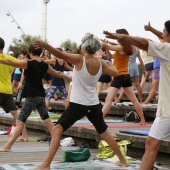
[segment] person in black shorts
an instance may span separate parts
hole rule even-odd
[[[127,164],[116,142],[109,132],[108,132],[106,123],[104,121],[102,111],[100,106],[97,92],[96,88],[97,82],[102,73],[102,71],[112,76],[118,76],[117,71],[111,62],[97,59],[94,55],[101,47],[100,41],[97,37],[88,32],[82,40],[81,50],[85,52],[85,55],[78,54],[74,54],[64,53],[56,49],[44,42],[40,40],[35,40],[34,44],[36,48],[41,47],[41,46],[45,48],[57,57],[61,58],[65,61],[74,64],[75,66],[73,70],[73,82],[69,105],[65,112],[62,115],[55,126],[53,127],[52,132],[52,139],[48,153],[44,161],[41,165],[33,170],[49,170],[53,158],[59,147],[61,137],[63,132],[71,126],[78,120],[85,116],[89,119],[94,126],[99,135],[109,144],[109,146],[113,149],[115,154],[119,157],[119,165],[126,167]]]
[[[45,101],[45,93],[42,82],[42,78],[44,77],[45,73],[48,73],[52,75],[64,78],[70,79],[71,78],[67,76],[62,73],[63,72],[56,71],[50,66],[42,61],[40,58],[40,54],[42,53],[42,48],[38,49],[35,49],[32,44],[31,46],[30,44],[29,51],[31,59],[32,60],[26,60],[14,61],[7,59],[0,59],[0,63],[20,68],[25,69],[24,73],[25,79],[25,85],[23,91],[23,96],[25,99],[25,101],[23,105],[16,124],[15,130],[8,142],[3,146],[0,148],[0,152],[10,152],[12,146],[17,139],[21,133],[25,123],[27,119],[31,113],[34,108],[36,108],[40,115],[43,122],[47,127],[51,134],[51,132],[53,125],[53,124],[49,118],[48,112],[46,108]]]
[[[101,91],[103,86],[105,85],[105,90],[106,90],[110,87],[110,83],[112,79],[110,75],[103,73],[102,74],[98,81],[97,85],[97,89],[98,95],[99,95]],[[98,55],[94,56],[100,59],[107,60],[111,62],[111,59],[108,58],[106,54],[106,50],[105,48],[101,48],[98,52],[97,50],[97,54]]]
[[[11,74],[13,67],[6,65],[0,64],[0,106],[4,109],[6,113],[10,112],[16,121],[18,119],[19,113],[17,108],[14,102],[12,90],[11,79]],[[0,59],[6,59],[17,60],[17,59],[10,55],[7,55],[3,54],[3,50],[5,45],[5,41],[0,37]],[[26,141],[28,140],[27,134],[25,126],[24,127],[22,131],[22,135],[21,140]]]

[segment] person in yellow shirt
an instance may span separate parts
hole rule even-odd
[[[6,65],[0,64],[0,106],[8,113],[9,111],[16,120],[16,122],[19,115],[19,114],[18,110],[14,102],[13,96],[12,93],[11,76],[11,72],[13,67]],[[3,54],[3,50],[5,45],[5,41],[0,37],[0,58],[3,59],[17,60],[17,59],[9,55],[7,55]],[[22,132],[22,136],[21,140],[26,141],[28,140],[26,129],[25,126]]]

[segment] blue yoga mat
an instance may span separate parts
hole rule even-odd
[[[147,136],[149,132],[150,129],[144,129],[138,130],[140,129],[136,130],[138,129],[134,130],[130,129],[128,130],[120,130],[120,132],[125,133],[138,135],[142,135]]]
[[[118,120],[108,119],[103,120],[106,122],[104,123],[121,123],[122,121],[123,120]],[[90,124],[92,123],[88,120],[79,120],[75,122],[77,123],[75,124]]]

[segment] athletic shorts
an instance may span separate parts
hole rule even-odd
[[[111,76],[110,76],[106,74],[102,74],[98,81],[98,82],[105,83],[110,83],[111,81]]]
[[[61,116],[56,124],[61,124],[62,128],[63,126],[63,131],[65,131],[70,127],[78,120],[79,120],[85,116],[87,117],[89,121],[93,124],[95,128],[98,133],[99,134],[100,134],[104,133],[107,129],[108,126],[106,124],[103,118],[103,114],[101,108],[101,104],[99,104],[91,106],[86,106],[70,102],[69,105],[69,106],[66,110]]]
[[[12,94],[8,94],[0,93],[0,105],[5,111],[7,113],[11,111],[13,111],[17,110],[17,108],[14,102],[13,95]]]
[[[160,70],[160,68],[155,68],[154,71],[154,78],[155,80],[159,80]]]
[[[145,64],[145,70],[147,71],[151,71],[155,69],[153,67],[154,63],[155,62],[153,62]]]
[[[149,134],[148,134],[149,136],[154,138],[158,140],[165,141],[169,141],[170,143],[170,118],[160,117],[156,117],[150,130]]]
[[[60,94],[61,100],[65,100],[67,97],[67,93],[66,95],[67,91],[66,93],[66,87],[64,86],[52,86],[48,91],[46,96],[45,99],[49,99],[50,100],[53,96],[56,91],[59,90]]]
[[[13,76],[13,80],[15,80],[19,82],[21,78],[21,74],[15,74],[14,72]]]
[[[120,89],[122,87],[126,87],[124,88],[129,87],[133,86],[132,85],[131,78],[130,79],[130,74],[125,74],[127,75],[121,75],[117,77],[114,77],[113,81],[112,79],[111,87],[114,87]]]
[[[18,119],[19,120],[25,123],[27,119],[30,115],[32,111],[32,110],[36,108],[36,109],[39,113],[42,120],[48,119],[49,118],[48,111],[47,111],[44,97],[28,97],[24,99],[26,100],[25,101],[23,105],[20,113]]]
[[[139,71],[138,66],[129,66],[128,68],[130,75],[131,78],[139,76]]]

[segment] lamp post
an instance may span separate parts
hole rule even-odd
[[[43,0],[44,9],[43,14],[43,21],[42,34],[42,38],[45,42],[46,41],[46,37],[47,27],[47,4],[51,1],[49,0]]]
[[[26,36],[26,35],[22,29],[17,22],[10,12],[8,11],[9,12],[5,15],[10,16],[11,16],[12,20],[13,18],[12,22],[15,22],[17,26],[18,29],[20,29],[23,35]]]
[[[15,19],[12,14],[8,11],[8,13],[6,15],[11,17],[13,20],[10,22],[14,22],[17,26],[17,28],[21,30],[22,34],[22,37],[24,45],[26,46],[25,39],[26,35],[20,26]]]

